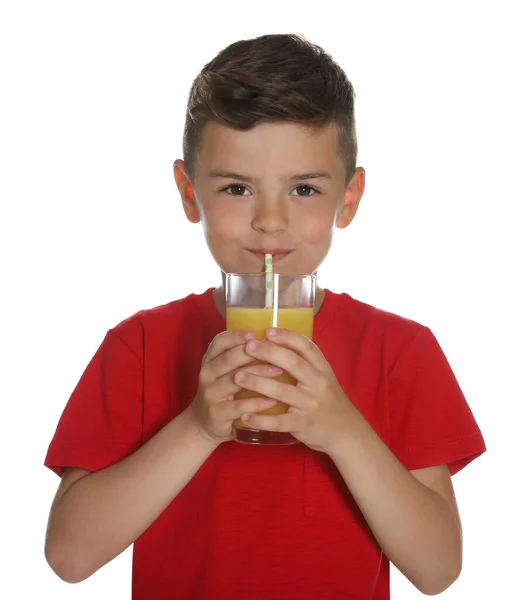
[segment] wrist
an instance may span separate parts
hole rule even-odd
[[[338,459],[346,457],[352,454],[354,450],[352,448],[355,444],[359,444],[362,438],[363,428],[369,426],[367,422],[358,410],[352,406],[351,412],[345,420],[338,434],[331,436],[329,444],[325,450],[325,452],[335,463]]]
[[[191,404],[178,416],[184,423],[184,429],[190,437],[190,439],[203,446],[209,449],[210,453],[221,444],[221,441],[211,438],[201,426],[195,414],[193,404]]]
[[[342,434],[330,441],[330,445],[325,448],[324,452],[335,462],[341,457],[348,455],[349,451],[351,431],[344,431]]]

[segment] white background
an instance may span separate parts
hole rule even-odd
[[[521,497],[523,409],[523,284],[524,146],[523,33],[519,2],[336,2],[228,2],[201,3],[45,1],[3,3],[0,14],[1,98],[0,118],[2,318],[2,511],[2,597],[24,599],[41,595],[57,599],[129,599],[131,587],[131,549],[127,551],[83,583],[73,586],[60,581],[45,563],[43,551],[47,515],[59,478],[41,465],[60,415],[82,372],[109,329],[138,310],[159,305],[219,283],[219,272],[208,253],[200,227],[186,222],[172,175],[172,162],[182,156],[182,136],[186,99],[192,81],[204,64],[231,42],[269,33],[300,33],[332,54],[355,85],[360,164],[367,170],[367,186],[357,217],[348,229],[338,233],[332,252],[320,271],[320,285],[428,325],[439,339],[486,439],[488,452],[453,478],[464,527],[464,567],[460,579],[441,596],[448,599],[521,597],[524,523]],[[411,600],[422,595],[393,567],[392,599]]]

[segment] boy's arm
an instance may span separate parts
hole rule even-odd
[[[216,335],[203,359],[197,396],[186,410],[171,421],[136,452],[116,464],[93,473],[79,469],[70,472],[58,491],[50,512],[45,549],[46,558],[52,569],[65,581],[76,582],[84,580],[123,551],[145,531],[187,484],[217,446],[224,441],[232,440],[232,422],[243,414],[260,412],[276,405],[276,400],[257,398],[235,400],[234,395],[242,388],[234,383],[233,374],[242,366],[246,372],[272,378],[276,377],[283,372],[270,365],[250,365],[254,361],[244,350],[247,341],[254,337],[252,333],[240,331],[227,331]]]
[[[409,349],[390,373],[389,389],[389,437],[392,450],[387,446],[346,394],[326,358],[312,341],[290,330],[274,328],[267,331],[268,339],[246,346],[252,357],[280,367],[299,382],[294,386],[246,374],[235,378],[244,388],[289,404],[289,412],[279,415],[246,415],[242,420],[249,428],[289,432],[312,449],[324,452],[333,460],[385,554],[421,592],[430,595],[440,593],[458,577],[462,564],[462,535],[449,472],[467,463],[486,449],[475,421],[443,352],[430,330],[422,327],[413,339]],[[419,461],[442,466],[408,471],[405,464],[414,465]],[[404,456],[404,463],[397,456]]]
[[[337,446],[328,453],[340,472],[378,542],[391,562],[424,594],[434,595],[440,593],[454,582],[460,574],[462,565],[462,534],[460,521],[448,467],[442,466],[410,471],[403,466],[362,416],[358,415],[351,433]]]
[[[50,512],[45,548],[46,559],[57,575],[67,582],[75,583],[84,580],[127,548],[148,528],[191,479],[219,443],[203,436],[187,410],[171,421],[140,449],[122,461],[95,473],[75,469],[59,487]]]

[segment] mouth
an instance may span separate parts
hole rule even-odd
[[[294,250],[276,249],[272,250],[268,249],[257,249],[255,250],[249,250],[252,254],[256,256],[259,261],[264,264],[266,254],[272,255],[273,263],[281,262],[289,256]]]

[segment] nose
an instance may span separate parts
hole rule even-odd
[[[252,226],[255,230],[263,232],[267,234],[275,234],[287,229],[289,220],[286,208],[282,202],[276,201],[262,201],[257,203],[252,222]]]

